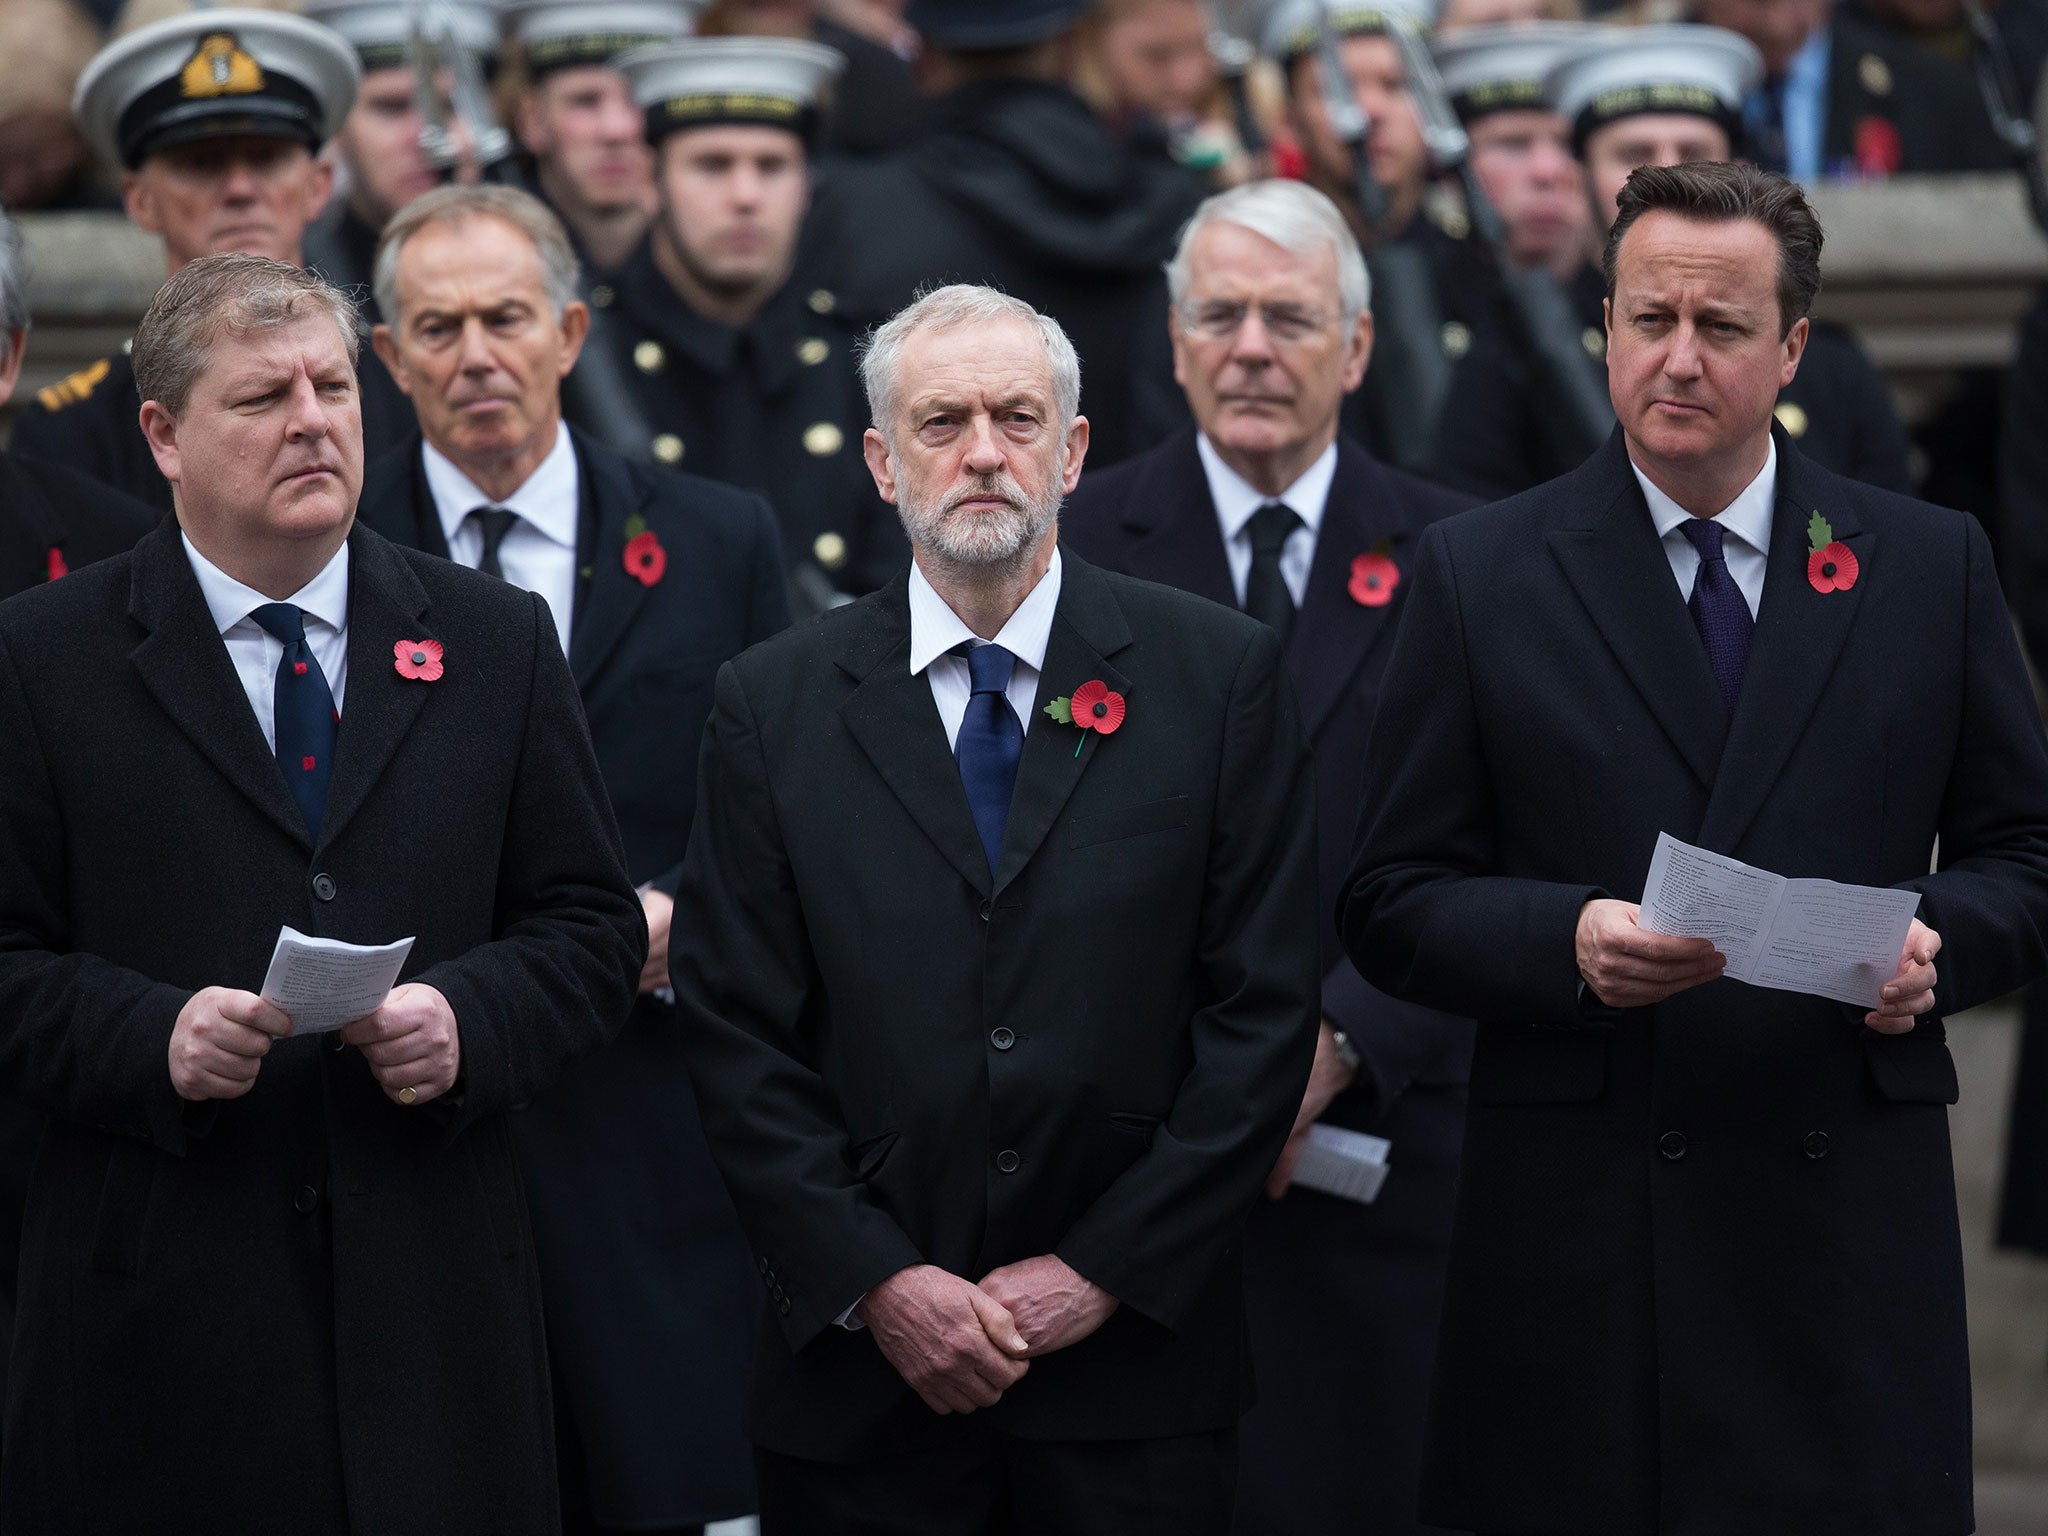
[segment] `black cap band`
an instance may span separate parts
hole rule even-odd
[[[1579,112],[1573,123],[1573,151],[1582,157],[1587,139],[1594,131],[1612,122],[1634,116],[1654,114],[1675,114],[1699,116],[1720,125],[1734,143],[1742,128],[1739,113],[1708,88],[1695,84],[1655,83],[1618,86],[1595,95]]]
[[[193,99],[176,76],[142,93],[122,115],[116,129],[116,140],[124,166],[133,170],[149,155],[173,145],[210,138],[246,135],[297,139],[316,151],[321,143],[319,106],[311,90],[292,78],[271,69],[258,90]]]
[[[1552,111],[1552,104],[1546,96],[1541,78],[1517,79],[1484,81],[1452,96],[1451,105],[1462,123],[1468,124],[1491,113],[1506,111]]]
[[[558,69],[608,64],[616,57],[641,46],[669,41],[669,34],[625,31],[593,31],[535,39],[524,44],[524,58],[529,79],[537,79]]]
[[[646,135],[650,143],[657,145],[670,134],[696,128],[725,125],[765,126],[784,129],[798,135],[807,146],[814,143],[821,116],[813,106],[786,97],[756,92],[697,92],[653,102],[645,109]]]

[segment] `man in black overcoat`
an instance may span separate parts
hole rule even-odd
[[[1805,308],[1819,282],[1820,228],[1795,185],[1747,166],[1708,163],[1636,171],[1609,244],[1609,376],[1619,433],[1581,469],[1523,496],[1437,524],[1423,537],[1368,756],[1358,860],[1341,927],[1362,974],[1397,995],[1478,1018],[1467,1139],[1426,1452],[1424,1517],[1481,1531],[1646,1536],[1653,1532],[1796,1531],[1822,1536],[1962,1536],[1971,1529],[1971,1424],[1962,1268],[1946,1108],[1959,1091],[1943,1020],[2039,976],[2048,926],[2048,750],[1982,533],[1974,520],[1823,472],[1770,423],[1773,398],[1800,362]],[[1708,940],[1649,932],[1635,907],[1660,832],[1784,875],[1917,891],[1920,905],[1889,981],[1874,976],[1867,1008],[1732,981]]]
[[[570,678],[543,602],[352,527],[362,467],[350,307],[297,266],[231,254],[194,261],[163,288],[137,335],[145,426],[179,510],[134,550],[0,605],[0,990],[0,1088],[49,1117],[30,1188],[0,1490],[0,1525],[40,1533],[364,1532],[556,1536],[552,1419],[538,1282],[506,1116],[622,1025],[645,957],[645,931]],[[414,940],[400,983],[376,1010],[319,1039],[258,994],[280,926],[356,944]]]
[[[754,1310],[752,1262],[696,1120],[666,969],[671,903],[695,800],[695,765],[719,665],[788,622],[773,515],[760,499],[699,478],[633,464],[562,424],[558,390],[583,336],[575,260],[564,227],[536,197],[507,187],[465,187],[431,192],[392,221],[391,307],[375,341],[417,409],[423,436],[369,468],[362,519],[394,541],[486,568],[545,598],[565,645],[650,929],[650,957],[627,1031],[512,1119],[535,1227],[557,1397],[567,1530],[677,1532],[754,1510],[742,1411]]]
[[[1217,195],[1198,209],[1169,268],[1176,369],[1199,427],[1121,465],[1088,474],[1061,516],[1065,547],[1108,569],[1167,583],[1260,616],[1280,633],[1317,758],[1323,1019],[1314,1069],[1289,1149],[1249,1227],[1246,1297],[1261,1401],[1242,1427],[1238,1529],[1247,1533],[1408,1532],[1416,1526],[1421,1433],[1455,1190],[1472,1025],[1396,1001],[1365,983],[1343,952],[1332,915],[1349,866],[1365,747],[1419,532],[1468,500],[1381,464],[1337,429],[1341,402],[1366,371],[1373,334],[1366,267],[1339,209],[1303,183],[1272,181]],[[1301,1141],[1318,1120],[1390,1139],[1394,1174],[1370,1206],[1288,1183]]]
[[[765,1536],[864,1531],[1221,1534],[1229,1529],[1237,1418],[1249,1401],[1241,1302],[1242,1222],[1286,1138],[1313,1055],[1317,978],[1312,770],[1276,636],[1241,614],[1166,588],[1106,573],[1056,548],[1057,511],[1088,446],[1074,350],[1055,323],[1010,296],[963,285],[938,290],[878,331],[865,365],[875,420],[865,458],[912,537],[914,568],[881,592],[759,646],[721,670],[674,924],[673,970],[705,1126],[750,1240],[767,1302],[751,1401]]]

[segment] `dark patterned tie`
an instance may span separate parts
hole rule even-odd
[[[287,785],[300,808],[310,836],[317,843],[324,815],[339,720],[328,682],[305,639],[303,610],[292,604],[274,603],[255,608],[250,617],[285,646],[274,684],[274,750]]]
[[[1742,592],[1729,571],[1723,554],[1723,527],[1715,520],[1689,516],[1681,529],[1698,553],[1700,561],[1688,606],[1705,645],[1712,672],[1730,710],[1734,709],[1743,679],[1754,619]]]
[[[499,553],[502,542],[518,518],[518,514],[509,510],[493,507],[480,507],[468,513],[468,519],[477,525],[482,539],[482,552],[478,567],[483,573],[503,579]]]
[[[1253,556],[1246,584],[1244,612],[1273,628],[1284,646],[1289,637],[1296,614],[1294,600],[1281,572],[1280,555],[1290,535],[1303,524],[1297,514],[1283,503],[1269,502],[1258,509],[1246,525]]]
[[[954,650],[965,655],[970,671],[972,692],[956,742],[956,761],[992,875],[997,867],[1023,744],[1024,730],[1005,694],[1016,664],[1015,655],[1000,645],[969,645]]]

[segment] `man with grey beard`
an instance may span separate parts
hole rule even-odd
[[[1237,1418],[1251,1397],[1241,1366],[1240,1230],[1301,1101],[1319,1021],[1313,774],[1277,638],[1263,623],[1179,592],[1099,571],[1058,547],[1058,508],[1079,477],[1089,437],[1073,347],[1055,321],[992,289],[953,285],[921,298],[874,333],[862,366],[873,421],[863,451],[881,497],[898,508],[915,562],[883,591],[756,647],[721,670],[672,933],[671,969],[705,1128],[750,1240],[767,1299],[751,1404],[765,1536],[874,1530],[1223,1533],[1230,1528]]]

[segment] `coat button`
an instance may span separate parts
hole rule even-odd
[[[981,920],[987,922],[991,921],[994,901],[990,898],[983,901],[978,909]]]
[[[1663,1134],[1659,1139],[1658,1146],[1662,1156],[1668,1160],[1675,1161],[1685,1157],[1688,1146],[1687,1138],[1679,1132],[1671,1131]]]
[[[994,1047],[1000,1051],[1007,1051],[1011,1049],[1016,1039],[1014,1032],[1008,1027],[999,1027],[991,1032],[990,1039]]]
[[[614,288],[599,283],[590,290],[590,301],[593,306],[600,309],[609,308],[615,301],[616,296]]]
[[[1013,1150],[1006,1149],[997,1156],[995,1164],[999,1171],[1006,1174],[1015,1173],[1021,1165],[1021,1157]]]
[[[789,1299],[785,1296],[778,1300],[778,1310],[781,1315],[788,1316],[792,1310],[792,1305]]]
[[[300,1188],[296,1193],[293,1200],[294,1209],[301,1214],[311,1214],[317,1209],[320,1197],[318,1191],[313,1186],[307,1185]]]
[[[636,345],[633,352],[633,359],[636,367],[644,373],[652,374],[661,371],[665,366],[666,359],[664,350],[659,343],[649,340],[643,340]]]
[[[339,892],[334,880],[326,872],[316,873],[311,882],[311,889],[314,896],[322,902],[331,902]]]
[[[338,1031],[325,1036],[324,1047],[330,1054],[340,1054],[346,1047],[346,1043]]]
[[[1818,1160],[1825,1157],[1828,1153],[1830,1141],[1828,1134],[1819,1130],[1807,1134],[1803,1140],[1803,1148],[1806,1156],[1811,1159]]]

